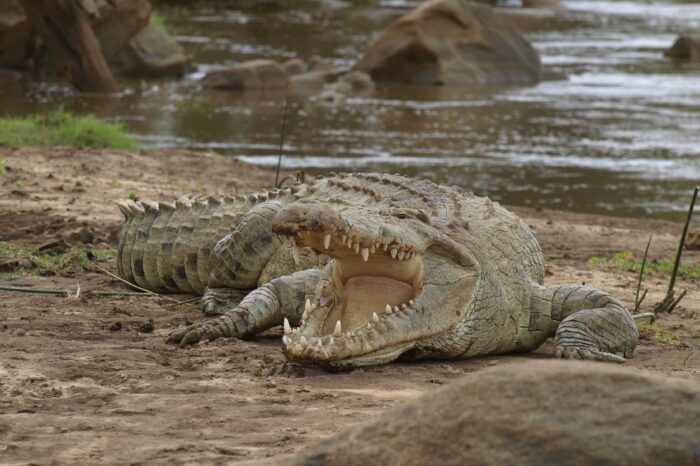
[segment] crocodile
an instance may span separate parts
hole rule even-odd
[[[203,311],[213,319],[176,330],[165,341],[182,347],[223,337],[245,338],[282,324],[281,348],[289,361],[335,370],[387,363],[397,359],[444,359],[535,350],[549,337],[554,337],[553,357],[623,362],[632,355],[639,338],[634,318],[619,300],[605,292],[585,285],[544,285],[544,259],[534,233],[523,220],[491,199],[424,180],[380,173],[335,174],[280,190],[243,196],[182,198],[173,204],[126,201],[118,203],[126,219],[120,235],[116,265],[122,278],[154,291],[202,294]]]

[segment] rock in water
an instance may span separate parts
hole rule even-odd
[[[694,61],[700,61],[700,35],[683,34],[679,36],[671,48],[664,52],[664,55],[672,59]]]
[[[183,48],[171,37],[159,28],[149,24],[131,38],[127,44],[116,57],[112,60],[123,73],[134,76],[159,77],[175,77],[182,76],[193,67]]]
[[[283,90],[287,88],[288,78],[288,74],[285,67],[276,62],[269,60],[259,59],[245,62],[231,68],[210,72],[203,78],[202,83],[203,87],[218,89],[248,90],[255,89],[278,89]]]
[[[370,47],[354,68],[366,72],[376,81],[392,81],[436,85],[468,84],[473,85],[532,83],[541,79],[541,68],[538,54],[521,33],[487,6],[471,3],[465,0],[433,0],[423,4],[410,13],[391,24]]]
[[[572,361],[531,361],[482,371],[451,382],[444,387],[328,439],[299,458],[296,464],[305,466],[440,465],[682,465],[700,464],[700,389],[697,382],[618,366]]]

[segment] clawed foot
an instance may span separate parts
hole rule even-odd
[[[613,362],[620,363],[625,363],[625,358],[608,352],[604,352],[596,349],[583,347],[565,346],[556,346],[553,355],[554,358],[590,360]]]
[[[210,341],[218,338],[217,332],[209,325],[205,323],[191,325],[173,332],[166,338],[166,343],[171,344],[176,344],[183,348],[187,346],[193,345],[201,341]]]
[[[202,309],[205,316],[214,317],[224,314],[229,310],[235,308],[238,304],[248,292],[247,290],[241,290],[229,288],[207,288],[201,299]]]

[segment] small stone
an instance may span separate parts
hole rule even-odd
[[[15,331],[15,336],[21,337],[26,335],[26,331],[25,330],[20,328]]]
[[[149,321],[145,321],[139,326],[138,331],[142,333],[152,333],[154,330],[154,323],[152,319],[147,320]]]
[[[120,331],[122,328],[122,323],[119,321],[118,321],[114,323],[109,327],[109,330],[113,332]]]

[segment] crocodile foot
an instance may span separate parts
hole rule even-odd
[[[175,344],[182,348],[188,346],[193,345],[201,341],[211,341],[221,337],[220,332],[213,326],[205,322],[203,323],[191,325],[173,332],[166,338],[166,343],[171,344]]]
[[[625,358],[615,354],[598,350],[599,349],[581,346],[568,346],[560,345],[555,347],[553,357],[556,358],[591,360],[623,363],[626,361]]]

